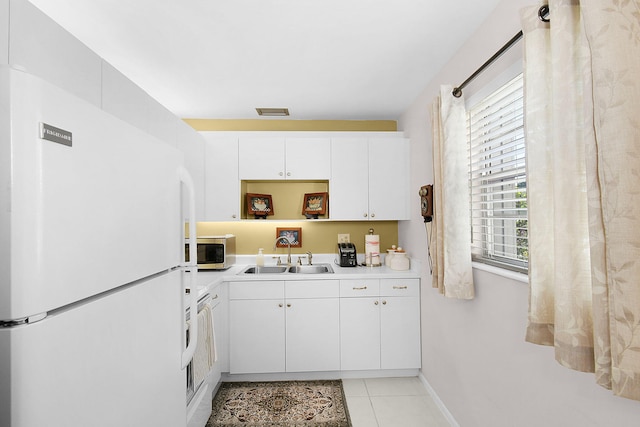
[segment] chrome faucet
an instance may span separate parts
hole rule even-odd
[[[274,251],[277,247],[277,243],[281,240],[284,240],[288,246],[287,265],[291,267],[291,241],[285,236],[278,236],[275,241],[274,244]]]
[[[312,256],[313,256],[311,251],[309,251],[307,252],[308,258],[308,265],[312,265]]]

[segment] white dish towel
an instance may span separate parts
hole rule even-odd
[[[203,305],[202,309],[198,313],[198,339],[194,356],[193,361],[194,383],[196,386],[204,380],[217,360],[217,354],[216,349],[212,310],[209,303]]]

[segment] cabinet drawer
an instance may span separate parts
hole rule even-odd
[[[306,280],[302,281],[285,281],[285,294],[287,299],[296,298],[335,298],[339,297],[339,280]]]
[[[228,291],[227,293],[228,286],[228,282],[221,282],[214,286],[209,288],[208,292],[211,298],[211,304],[212,308],[219,304],[223,301],[227,299]]]
[[[352,280],[340,280],[340,297],[379,296],[380,284],[379,279],[362,279],[360,280],[356,279]]]
[[[221,288],[217,288],[211,292],[210,295],[210,302],[211,308],[214,308],[220,304],[222,300],[222,290]]]
[[[420,279],[382,279],[380,285],[380,296],[419,296],[419,287]]]
[[[284,299],[284,281],[251,281],[249,282],[231,282],[229,286],[229,298],[232,299]]]

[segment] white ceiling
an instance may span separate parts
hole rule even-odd
[[[177,115],[184,118],[257,118],[255,107],[289,107],[292,119],[396,120],[455,52],[492,11],[500,0],[126,0],[29,0]]]

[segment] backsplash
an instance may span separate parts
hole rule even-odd
[[[312,220],[292,221],[253,220],[249,221],[225,222],[197,222],[197,236],[228,234],[227,233],[236,235],[236,254],[241,255],[255,255],[259,248],[264,248],[266,253],[278,252],[286,253],[286,249],[278,248],[274,252],[273,248],[276,235],[276,228],[301,228],[301,247],[292,247],[292,253],[305,253],[309,250],[313,253],[336,253],[338,234],[350,234],[350,241],[356,245],[358,253],[364,253],[364,238],[370,228],[374,229],[376,234],[380,235],[380,248],[382,252],[394,245],[402,246],[402,242],[398,242],[398,221],[316,221]]]

